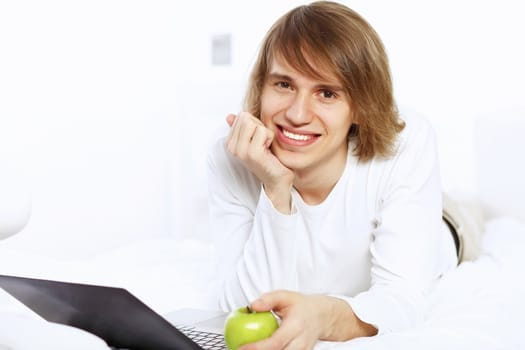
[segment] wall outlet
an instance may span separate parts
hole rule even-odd
[[[232,36],[229,32],[228,34],[213,35],[211,39],[212,51],[211,49],[212,59],[212,65],[215,66],[227,65],[231,65],[232,61]]]

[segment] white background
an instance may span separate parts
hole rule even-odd
[[[207,147],[216,128],[224,124],[225,114],[239,110],[250,67],[264,33],[277,17],[301,1],[119,1],[21,1],[0,1],[0,210],[26,210],[31,201],[31,218],[22,232],[0,243],[4,245],[22,246],[31,251],[62,257],[86,257],[122,244],[153,237],[202,237],[207,230],[205,161]],[[482,179],[502,176],[501,183],[521,184],[522,173],[502,174],[475,151],[477,120],[525,119],[525,51],[523,41],[525,30],[520,1],[477,1],[357,0],[343,2],[361,13],[379,32],[389,53],[398,102],[424,114],[433,122],[439,137],[444,189],[464,193],[476,193],[483,186]],[[212,66],[211,42],[214,35],[232,34],[232,65]],[[507,161],[521,159],[521,150],[512,149],[503,157]]]

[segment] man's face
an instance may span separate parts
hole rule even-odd
[[[283,164],[297,173],[323,172],[340,169],[344,166],[348,150],[347,135],[353,120],[349,97],[341,84],[332,73],[327,80],[319,80],[300,73],[281,60],[273,58],[261,95],[261,119],[265,126],[273,131],[276,135],[271,147],[272,151]]]

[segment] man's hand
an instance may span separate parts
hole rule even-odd
[[[281,325],[270,338],[243,346],[240,350],[277,350],[312,349],[318,340],[345,341],[357,337],[374,335],[378,332],[376,328],[358,319],[350,306],[343,300],[333,297],[321,295],[305,295],[300,293],[287,291],[275,291],[263,295],[249,306],[256,311],[264,311],[273,310],[282,320]]]
[[[291,190],[293,183],[294,175],[292,171],[284,166],[275,155],[271,152],[270,147],[274,137],[274,133],[270,129],[266,128],[260,120],[249,113],[245,112],[241,112],[238,116],[231,114],[227,116],[226,121],[231,127],[227,142],[227,148],[231,154],[240,159],[245,166],[262,182],[266,193],[277,210],[286,214],[290,213],[291,195]]]

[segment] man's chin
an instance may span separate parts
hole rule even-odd
[[[272,148],[272,151],[274,154],[284,166],[293,171],[297,171],[303,169],[305,166],[305,154],[298,152],[291,151],[278,147]]]
[[[283,159],[280,158],[281,163],[287,168],[293,171],[294,172],[301,170],[305,166],[302,166],[301,162],[297,159],[287,159],[283,157]]]

